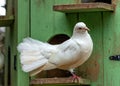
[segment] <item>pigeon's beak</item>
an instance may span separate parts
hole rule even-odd
[[[86,27],[85,30],[90,31],[90,29]]]

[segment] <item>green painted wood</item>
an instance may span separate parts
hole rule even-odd
[[[49,0],[50,1],[42,0],[33,0],[35,1],[31,0],[31,37],[39,39],[43,41],[47,41],[52,34],[53,30],[54,19],[53,15],[54,16],[52,9],[51,10],[53,3],[54,5],[54,2]]]
[[[5,38],[5,59],[4,62],[5,62],[4,66],[5,64],[4,69],[4,86],[9,86],[11,81],[10,82],[11,78],[10,79],[11,72],[11,68],[10,70],[11,66],[10,67],[11,63],[10,65],[11,61],[10,58],[11,60],[10,56],[11,58],[10,53],[10,29],[13,29],[9,27],[6,27]],[[6,12],[6,16],[5,16],[1,18],[0,17],[1,21],[0,25],[3,26],[10,26],[13,22],[14,19],[13,14],[13,8],[12,10],[13,6],[13,0],[6,0],[7,5],[6,9],[7,8]]]
[[[54,17],[55,16],[54,22],[55,26],[54,30],[54,34],[61,34],[59,33],[67,34],[69,36],[73,35],[72,34],[72,33],[74,26],[77,22],[77,14],[76,13],[66,14],[58,12],[56,12],[53,10],[55,13]],[[81,2],[78,0],[72,0],[66,1],[68,0],[64,1],[66,0],[55,0],[54,6],[56,4],[60,5],[58,4],[67,4],[74,3],[72,4],[79,3]]]
[[[29,74],[22,71],[19,57],[19,53],[17,53],[17,49],[16,49],[18,42],[19,44],[22,40],[24,38],[29,36],[29,28],[30,30],[29,24],[30,20],[28,19],[30,18],[29,15],[30,14],[29,11],[29,7],[30,1],[28,0],[16,0],[14,1],[15,5],[15,8],[14,6],[15,10],[15,19],[14,23],[15,22],[13,27],[15,28],[10,32],[16,35],[14,36],[13,36],[11,40],[15,41],[12,43],[13,45],[12,47],[14,48],[12,58],[14,58],[13,54],[14,55],[17,55],[17,65],[16,63],[17,68],[16,69],[18,70],[14,70],[13,65],[13,62],[12,64],[11,62],[12,66],[11,70],[13,70],[15,71],[17,75],[16,78],[13,78],[14,76],[14,72],[12,72],[12,83],[11,86],[29,86]]]
[[[10,43],[10,57],[9,55],[10,61],[10,71],[9,69],[10,75],[10,85],[11,85],[15,86],[17,83],[17,73],[14,68],[14,55],[15,57],[17,52],[16,51],[16,42],[17,44],[16,39],[16,31],[14,27],[14,23],[10,28],[10,38],[9,36],[10,40],[9,39]],[[12,28],[12,29],[11,30],[11,28]],[[16,78],[13,78],[14,77]]]
[[[68,0],[70,1],[62,0],[53,0],[49,1],[45,0],[33,0],[35,1],[31,1],[31,35],[34,39],[35,38],[39,39],[43,41],[47,41],[51,37],[56,34],[72,32],[68,30],[67,32],[67,28],[71,27],[70,26],[69,27],[68,22],[66,14],[62,13],[54,12],[53,9],[52,10],[54,4],[69,3],[76,3],[72,1],[75,1],[73,0]],[[74,18],[76,19],[75,16]],[[72,25],[74,24],[73,22]]]
[[[104,12],[103,15],[104,31],[103,38],[104,36],[104,86],[120,86],[120,76],[119,78],[120,74],[119,75],[120,71],[120,62],[118,61],[113,61],[109,60],[109,56],[114,55],[119,55],[120,53],[120,43],[119,39],[120,35],[120,26],[119,28],[120,22],[120,15],[119,17],[120,11],[120,2],[118,1],[117,0],[117,5],[116,9],[114,13],[108,12]]]

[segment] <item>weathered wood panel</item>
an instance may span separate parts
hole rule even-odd
[[[109,57],[113,55],[120,55],[120,43],[119,38],[120,40],[119,36],[120,38],[120,15],[119,17],[120,13],[120,0],[117,0],[117,4],[116,9],[114,13],[108,12],[104,12],[103,15],[104,31],[103,37],[104,41],[104,86],[120,86],[120,63],[119,61],[115,61],[109,60]]]
[[[103,3],[83,3],[81,4],[68,4],[58,5],[54,5],[53,8],[55,11],[69,13],[73,13],[76,12],[74,13],[79,12],[89,12],[102,11],[114,11],[115,6],[111,4]]]
[[[66,84],[71,85],[89,85],[90,84],[90,80],[84,79],[81,78],[78,83],[77,80],[73,80],[72,78],[69,77],[69,78],[64,77],[66,78],[41,78],[32,80],[30,84],[33,85],[48,85],[46,84],[53,85],[63,85],[61,84],[68,85]]]
[[[30,15],[29,10],[30,10],[29,8],[30,0],[14,0],[15,10],[15,21],[14,28],[11,32],[11,34],[14,34],[14,37],[13,35],[11,40],[13,40],[12,45],[12,46],[14,49],[12,52],[11,58],[15,58],[15,55],[17,55],[17,51],[16,53],[17,49],[16,51],[17,44],[23,40],[23,38],[28,37],[30,32],[29,33],[30,26],[29,28],[30,19],[29,21],[30,16],[28,15]],[[11,67],[12,72],[12,81],[11,86],[29,86],[29,74],[26,73],[22,71],[20,62],[19,55],[18,56],[16,59],[17,60],[15,63],[15,59],[13,60],[11,64],[12,64],[12,69]],[[14,65],[16,62],[16,68],[15,70]],[[16,74],[17,74],[16,78],[13,78],[15,75]]]
[[[10,70],[11,66],[10,65],[11,61],[10,58],[11,60],[10,55],[10,27],[6,27],[5,34],[5,42],[4,40],[5,44],[5,54],[4,63],[5,61],[4,68],[4,86],[9,86],[11,81],[10,82],[11,78],[10,80],[11,71],[10,73],[11,69]],[[13,16],[13,9],[11,8],[15,7],[13,5],[13,0],[8,0],[10,1],[6,0],[6,5],[7,3],[6,10],[6,16],[2,17],[3,18],[0,18],[4,20],[2,21],[1,22],[2,27],[4,24],[4,26],[8,26],[9,25],[10,26],[13,22],[14,17]]]
[[[14,19],[13,15],[11,16],[0,16],[0,26],[11,26],[9,25],[13,24]]]

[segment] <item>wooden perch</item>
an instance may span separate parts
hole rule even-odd
[[[114,11],[115,7],[116,6],[112,4],[102,3],[83,3],[79,4],[69,4],[59,5],[55,5],[53,6],[53,10],[56,11],[68,13],[77,12],[85,12],[98,11]]]
[[[13,22],[14,21],[14,17],[12,16],[0,16],[0,26],[10,26]]]
[[[84,79],[80,79],[79,82],[75,80],[74,82],[72,78],[38,78],[40,79],[35,79],[30,82],[30,84],[35,84],[33,85],[38,84],[42,84],[40,85],[45,84],[77,84],[86,85],[90,85],[90,80]]]

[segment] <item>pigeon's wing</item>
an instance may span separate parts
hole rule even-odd
[[[22,43],[19,44],[17,48],[20,53],[20,59],[22,66],[23,71],[28,72],[32,71],[45,65],[46,63],[47,65],[48,60],[53,54],[57,52],[56,49],[56,47],[52,45],[46,43],[40,42],[40,41],[29,38],[25,38]]]
[[[81,49],[80,48],[79,44],[76,43],[78,42],[73,41],[75,40],[70,39],[66,41],[61,44],[57,47],[59,51],[57,54],[56,58],[54,57],[50,58],[50,62],[56,64],[58,66],[59,66],[63,65],[68,64],[75,60],[74,58],[78,53]]]

